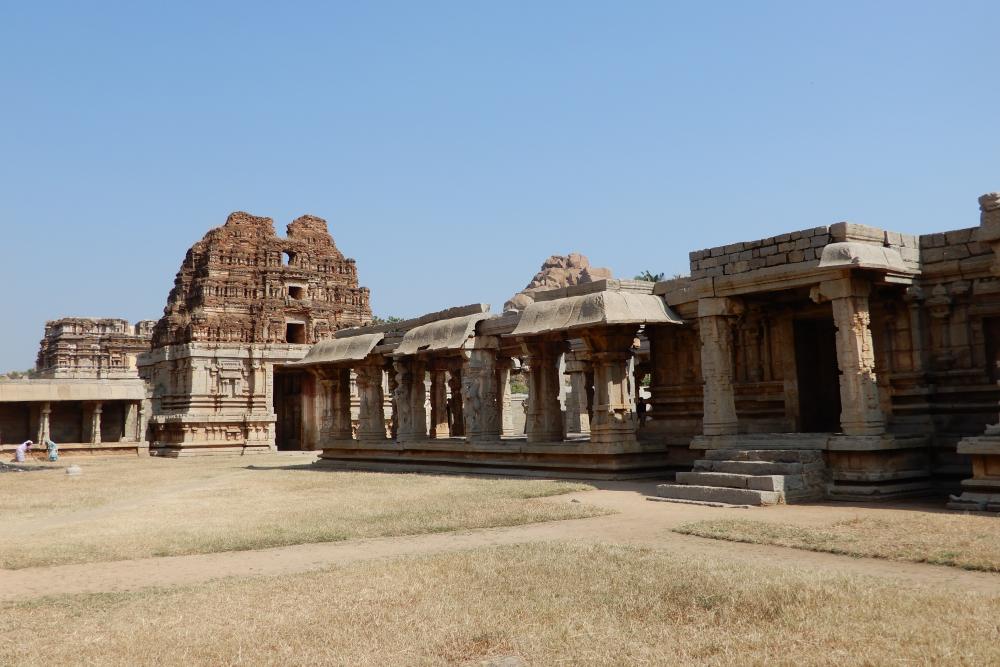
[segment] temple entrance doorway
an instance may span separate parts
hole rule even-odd
[[[841,407],[839,373],[836,346],[836,328],[831,318],[801,319],[794,322],[794,333],[799,402],[799,431],[806,433],[814,432],[823,433],[839,432]]]
[[[276,426],[276,445],[278,450],[302,450],[302,433],[303,429],[302,412],[302,393],[305,371],[285,369],[275,366],[274,373],[273,393],[274,399],[274,410],[277,417]]]

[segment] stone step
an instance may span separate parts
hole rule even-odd
[[[759,506],[780,504],[784,502],[784,496],[782,492],[699,485],[671,484],[662,484],[657,486],[657,495],[663,498],[707,502],[724,503],[734,505],[754,505]]]
[[[711,472],[758,476],[763,475],[800,475],[805,471],[803,463],[788,463],[764,461],[716,460],[697,460],[692,468],[696,472]]]
[[[762,461],[792,463],[819,463],[823,462],[822,452],[814,450],[749,450],[727,449],[717,449],[715,450],[706,450],[703,456],[704,460],[721,461]]]
[[[713,472],[677,472],[675,481],[680,484],[724,487],[768,491],[785,491],[785,476],[777,475],[753,475]]]

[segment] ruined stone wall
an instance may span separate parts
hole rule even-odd
[[[920,273],[912,286],[905,288],[882,287],[872,295],[872,332],[878,376],[880,402],[891,432],[906,435],[931,434],[933,472],[937,477],[963,476],[968,464],[955,454],[955,445],[961,438],[981,433],[987,424],[996,421],[1000,374],[995,367],[1000,358],[1000,283],[990,270],[995,258],[989,246],[978,241],[978,228],[967,228],[903,239],[906,248],[916,244]]]
[[[137,356],[150,349],[154,321],[141,321],[134,326],[124,319],[66,317],[46,323],[44,337],[41,341],[36,363],[37,374],[43,378],[87,379],[138,377],[136,365]]]

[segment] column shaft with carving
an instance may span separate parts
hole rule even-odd
[[[850,278],[822,282],[814,292],[814,301],[828,300],[832,303],[834,323],[837,329],[836,340],[838,365],[840,372],[841,428],[845,435],[877,435],[885,432],[885,418],[880,403],[875,366],[875,357],[870,322],[869,299],[870,285],[866,281]]]
[[[382,386],[382,362],[378,361],[360,366],[356,369],[357,384],[359,396],[359,421],[356,438],[360,441],[386,441],[384,406],[384,396]]]
[[[482,347],[464,351],[464,362],[462,370],[462,385],[463,413],[465,421],[465,437],[469,442],[482,441],[495,441],[500,439],[501,423],[496,381],[496,345],[492,347]],[[476,343],[481,344],[483,339],[477,339]]]
[[[523,343],[525,354],[524,359],[529,370],[527,374],[528,386],[528,398],[526,420],[526,435],[528,443],[562,441],[564,432],[562,409],[559,401],[560,385],[559,358],[566,345],[561,341],[554,342],[529,340]]]
[[[447,375],[445,369],[435,368],[430,371],[431,377],[430,399],[431,409],[431,421],[429,429],[429,437],[433,439],[440,439],[449,437],[449,432],[447,402]]]
[[[588,373],[592,373],[590,354],[585,351],[573,351],[566,354],[565,370],[570,379],[570,390],[567,396],[567,407],[566,411],[568,423],[567,431],[588,435],[591,431],[590,412],[590,399],[588,395],[589,386],[587,380]]]
[[[501,418],[501,432],[503,436],[515,436],[514,430],[511,397],[512,392],[510,378],[513,361],[508,357],[497,358],[496,367],[496,388],[498,399],[498,407]]]
[[[448,384],[450,395],[448,401],[448,406],[450,414],[450,435],[453,437],[463,437],[465,434],[465,428],[462,397],[462,384],[461,367],[453,367],[449,369]]]
[[[593,415],[590,425],[591,442],[596,443],[629,447],[636,444],[637,418],[635,400],[635,390],[631,366],[636,327],[608,327],[585,332],[584,339],[589,348],[594,377]]]
[[[720,298],[707,298],[699,300],[698,322],[701,341],[702,374],[704,382],[703,413],[703,434],[707,436],[736,434],[738,425],[733,384],[733,347],[731,318],[739,313],[739,306],[730,299]]]

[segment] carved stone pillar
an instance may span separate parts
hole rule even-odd
[[[450,415],[450,433],[452,437],[463,437],[465,434],[465,427],[463,409],[462,392],[462,378],[460,368],[453,367],[449,370],[448,385],[450,395],[448,401],[448,407]]]
[[[841,416],[841,431],[847,435],[877,435],[885,432],[885,418],[881,407],[875,369],[875,358],[870,323],[869,300],[870,284],[861,280],[846,278],[822,283],[813,292],[814,301],[831,300],[834,320],[837,329],[836,344],[840,374]]]
[[[327,404],[329,408],[329,437],[336,440],[348,440],[352,438],[351,408],[351,388],[350,369],[344,368],[338,368],[329,372],[329,377],[327,381]]]
[[[566,343],[560,341],[554,342],[529,340],[523,344],[525,362],[527,367],[528,393],[526,420],[526,435],[528,443],[562,441],[564,432],[562,412],[559,400],[560,388],[559,360]]]
[[[590,414],[590,398],[588,398],[588,390],[587,375],[592,372],[590,354],[585,351],[574,351],[566,354],[565,371],[570,379],[570,390],[567,396],[566,416],[568,432],[587,435],[591,433]]]
[[[591,351],[590,355],[594,378],[593,416],[590,425],[591,442],[629,447],[636,443],[637,418],[635,400],[635,389],[632,370],[633,353],[632,348],[637,328],[633,326],[620,327],[609,327],[586,331],[584,339]]]
[[[39,444],[44,446],[46,440],[50,438],[50,424],[51,406],[50,402],[47,401],[42,404],[40,410],[39,425],[36,442]]]
[[[447,401],[447,374],[445,370],[435,368],[430,371],[431,375],[430,401],[431,405],[431,421],[429,431],[429,437],[433,439],[449,438],[449,431]]]
[[[703,434],[707,436],[736,434],[738,425],[733,384],[733,348],[731,318],[741,313],[741,306],[732,300],[724,298],[705,298],[698,301],[698,320],[701,345],[702,374],[704,381],[703,412]]]
[[[91,422],[91,444],[99,444],[102,442],[101,437],[101,425],[102,403],[96,402],[93,407]]]
[[[396,410],[395,415],[397,440],[401,442],[420,440],[426,438],[427,432],[425,405],[424,365],[414,358],[395,358],[393,364],[396,374],[396,386],[394,393]]]
[[[121,441],[133,442],[138,440],[137,427],[139,402],[128,402],[125,407],[124,431],[121,437]]]
[[[501,420],[501,432],[503,436],[509,437],[514,436],[513,418],[511,400],[511,391],[510,374],[513,363],[512,359],[504,357],[496,360],[496,387],[498,404]]]
[[[357,367],[356,372],[356,379],[359,396],[359,421],[356,438],[360,441],[386,441],[384,406],[384,396],[382,386],[382,363],[371,363]]]
[[[500,412],[497,394],[496,373],[496,346],[463,351],[464,361],[462,371],[462,393],[466,440],[470,442],[481,441],[495,441],[500,439],[501,429]]]

